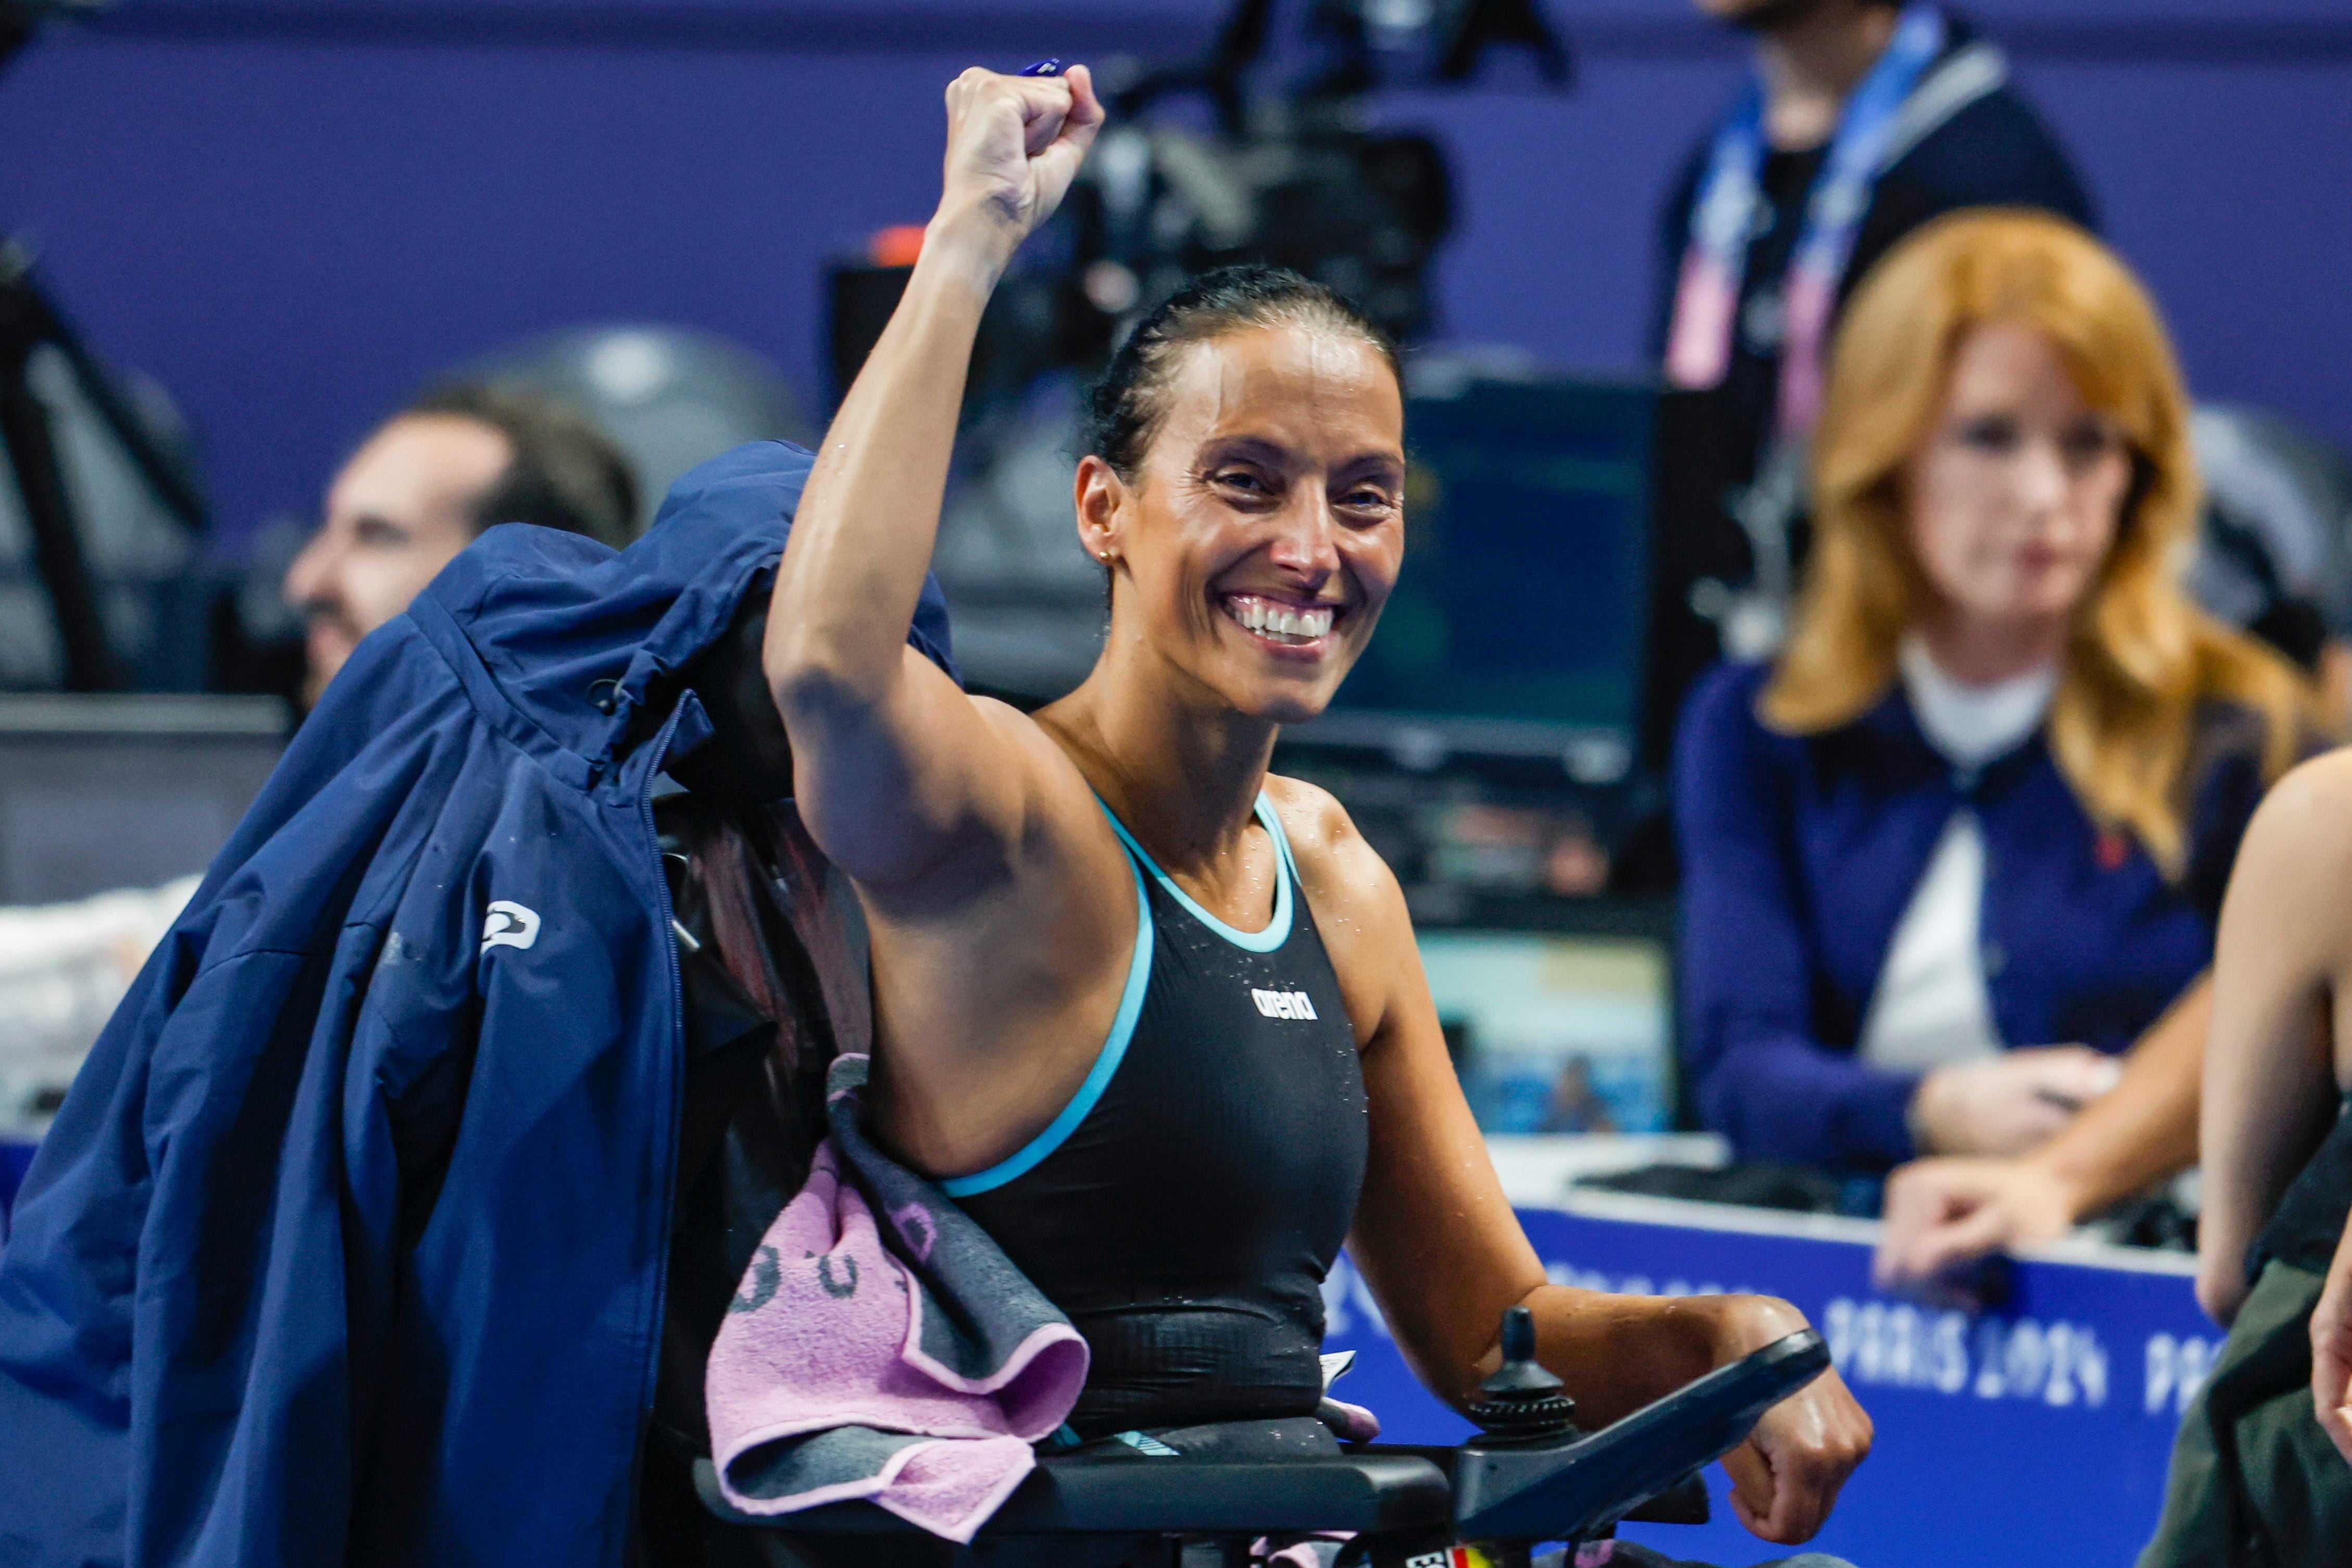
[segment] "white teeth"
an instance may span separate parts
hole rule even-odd
[[[1239,597],[1228,602],[1228,612],[1241,625],[1265,635],[1288,640],[1311,641],[1327,634],[1332,624],[1336,612],[1328,608],[1296,609],[1249,597]]]

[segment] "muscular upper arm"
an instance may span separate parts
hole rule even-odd
[[[792,743],[795,795],[813,839],[868,894],[884,899],[920,885],[935,896],[962,883],[987,880],[1004,870],[1027,831],[1044,773],[1060,755],[1029,718],[1000,702],[969,695],[927,657],[908,646],[890,681],[878,692],[851,691],[817,677],[778,687],[777,698]]]
[[[2254,814],[2241,848],[2221,914],[2213,977],[2213,1019],[2201,1085],[2200,1152],[2205,1176],[2200,1295],[2227,1314],[2244,1249],[2325,1130],[2335,1103],[2330,1060],[2331,1012],[2352,950],[2352,752],[2337,752],[2306,764],[2284,777]]]
[[[1369,1106],[1369,1160],[1350,1245],[1351,1256],[1377,1294],[1401,1347],[1429,1385],[1454,1398],[1465,1396],[1475,1378],[1471,1368],[1494,1343],[1502,1312],[1544,1281],[1542,1269],[1504,1195],[1448,1056],[1403,898],[1394,876],[1328,793],[1284,780],[1275,792],[1298,862],[1301,881],[1339,975],[1359,1040]]]

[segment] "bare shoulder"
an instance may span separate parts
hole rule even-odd
[[[2257,808],[2242,841],[2222,911],[2221,950],[2233,964],[2298,970],[2339,970],[2347,956],[2342,934],[2352,923],[2352,749],[2338,749],[2304,763],[2283,777]]]
[[[2302,867],[2304,878],[2321,876],[2352,866],[2352,747],[2328,751],[2291,769],[2270,789],[2246,830],[2245,851]]]
[[[1281,819],[1302,883],[1319,915],[1344,909],[1367,921],[1392,911],[1399,920],[1405,918],[1402,892],[1391,870],[1359,831],[1340,801],[1321,788],[1301,780],[1269,774],[1265,788]]]
[[[1370,1046],[1391,1019],[1411,1013],[1398,1005],[1420,982],[1420,968],[1410,916],[1396,876],[1357,828],[1341,804],[1325,790],[1302,781],[1269,776],[1265,788],[1279,816],[1296,863],[1300,886],[1338,977],[1360,1049]]]

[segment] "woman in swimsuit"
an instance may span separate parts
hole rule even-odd
[[[1391,354],[1365,321],[1319,286],[1267,268],[1212,277],[1140,325],[1096,397],[1096,444],[1075,475],[1078,535],[1110,577],[1110,622],[1099,664],[1072,695],[1029,716],[964,692],[904,642],[932,549],[967,364],[983,306],[1018,245],[1057,204],[1103,118],[1085,68],[1051,79],[967,72],[950,87],[944,193],[901,302],[833,423],[799,507],[776,586],[763,663],[793,743],[797,799],[808,830],[856,885],[871,926],[878,1131],[904,1160],[939,1178],[1087,1336],[1094,1367],[1073,1424],[1082,1434],[1314,1411],[1322,1277],[1344,1239],[1420,1376],[1458,1406],[1496,1364],[1502,1311],[1532,1308],[1541,1359],[1567,1381],[1588,1425],[1609,1420],[1804,1323],[1787,1302],[1759,1297],[1624,1298],[1550,1285],[1501,1192],[1449,1062],[1398,883],[1329,795],[1266,771],[1278,728],[1320,712],[1370,636],[1404,549],[1402,398]],[[1832,1374],[1771,1411],[1727,1462],[1741,1521],[1776,1542],[1809,1539],[1869,1443],[1870,1422]]]

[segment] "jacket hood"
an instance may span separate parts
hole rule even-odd
[[[520,523],[495,526],[451,562],[411,607],[411,617],[456,666],[487,720],[545,759],[571,761],[558,770],[587,781],[608,770],[644,733],[635,723],[644,710],[667,706],[659,684],[722,636],[747,594],[772,582],[814,455],[785,442],[758,442],[737,447],[690,470],[674,485],[647,533],[622,552],[577,534]],[[927,577],[908,641],[954,677],[945,603],[935,579]]]

